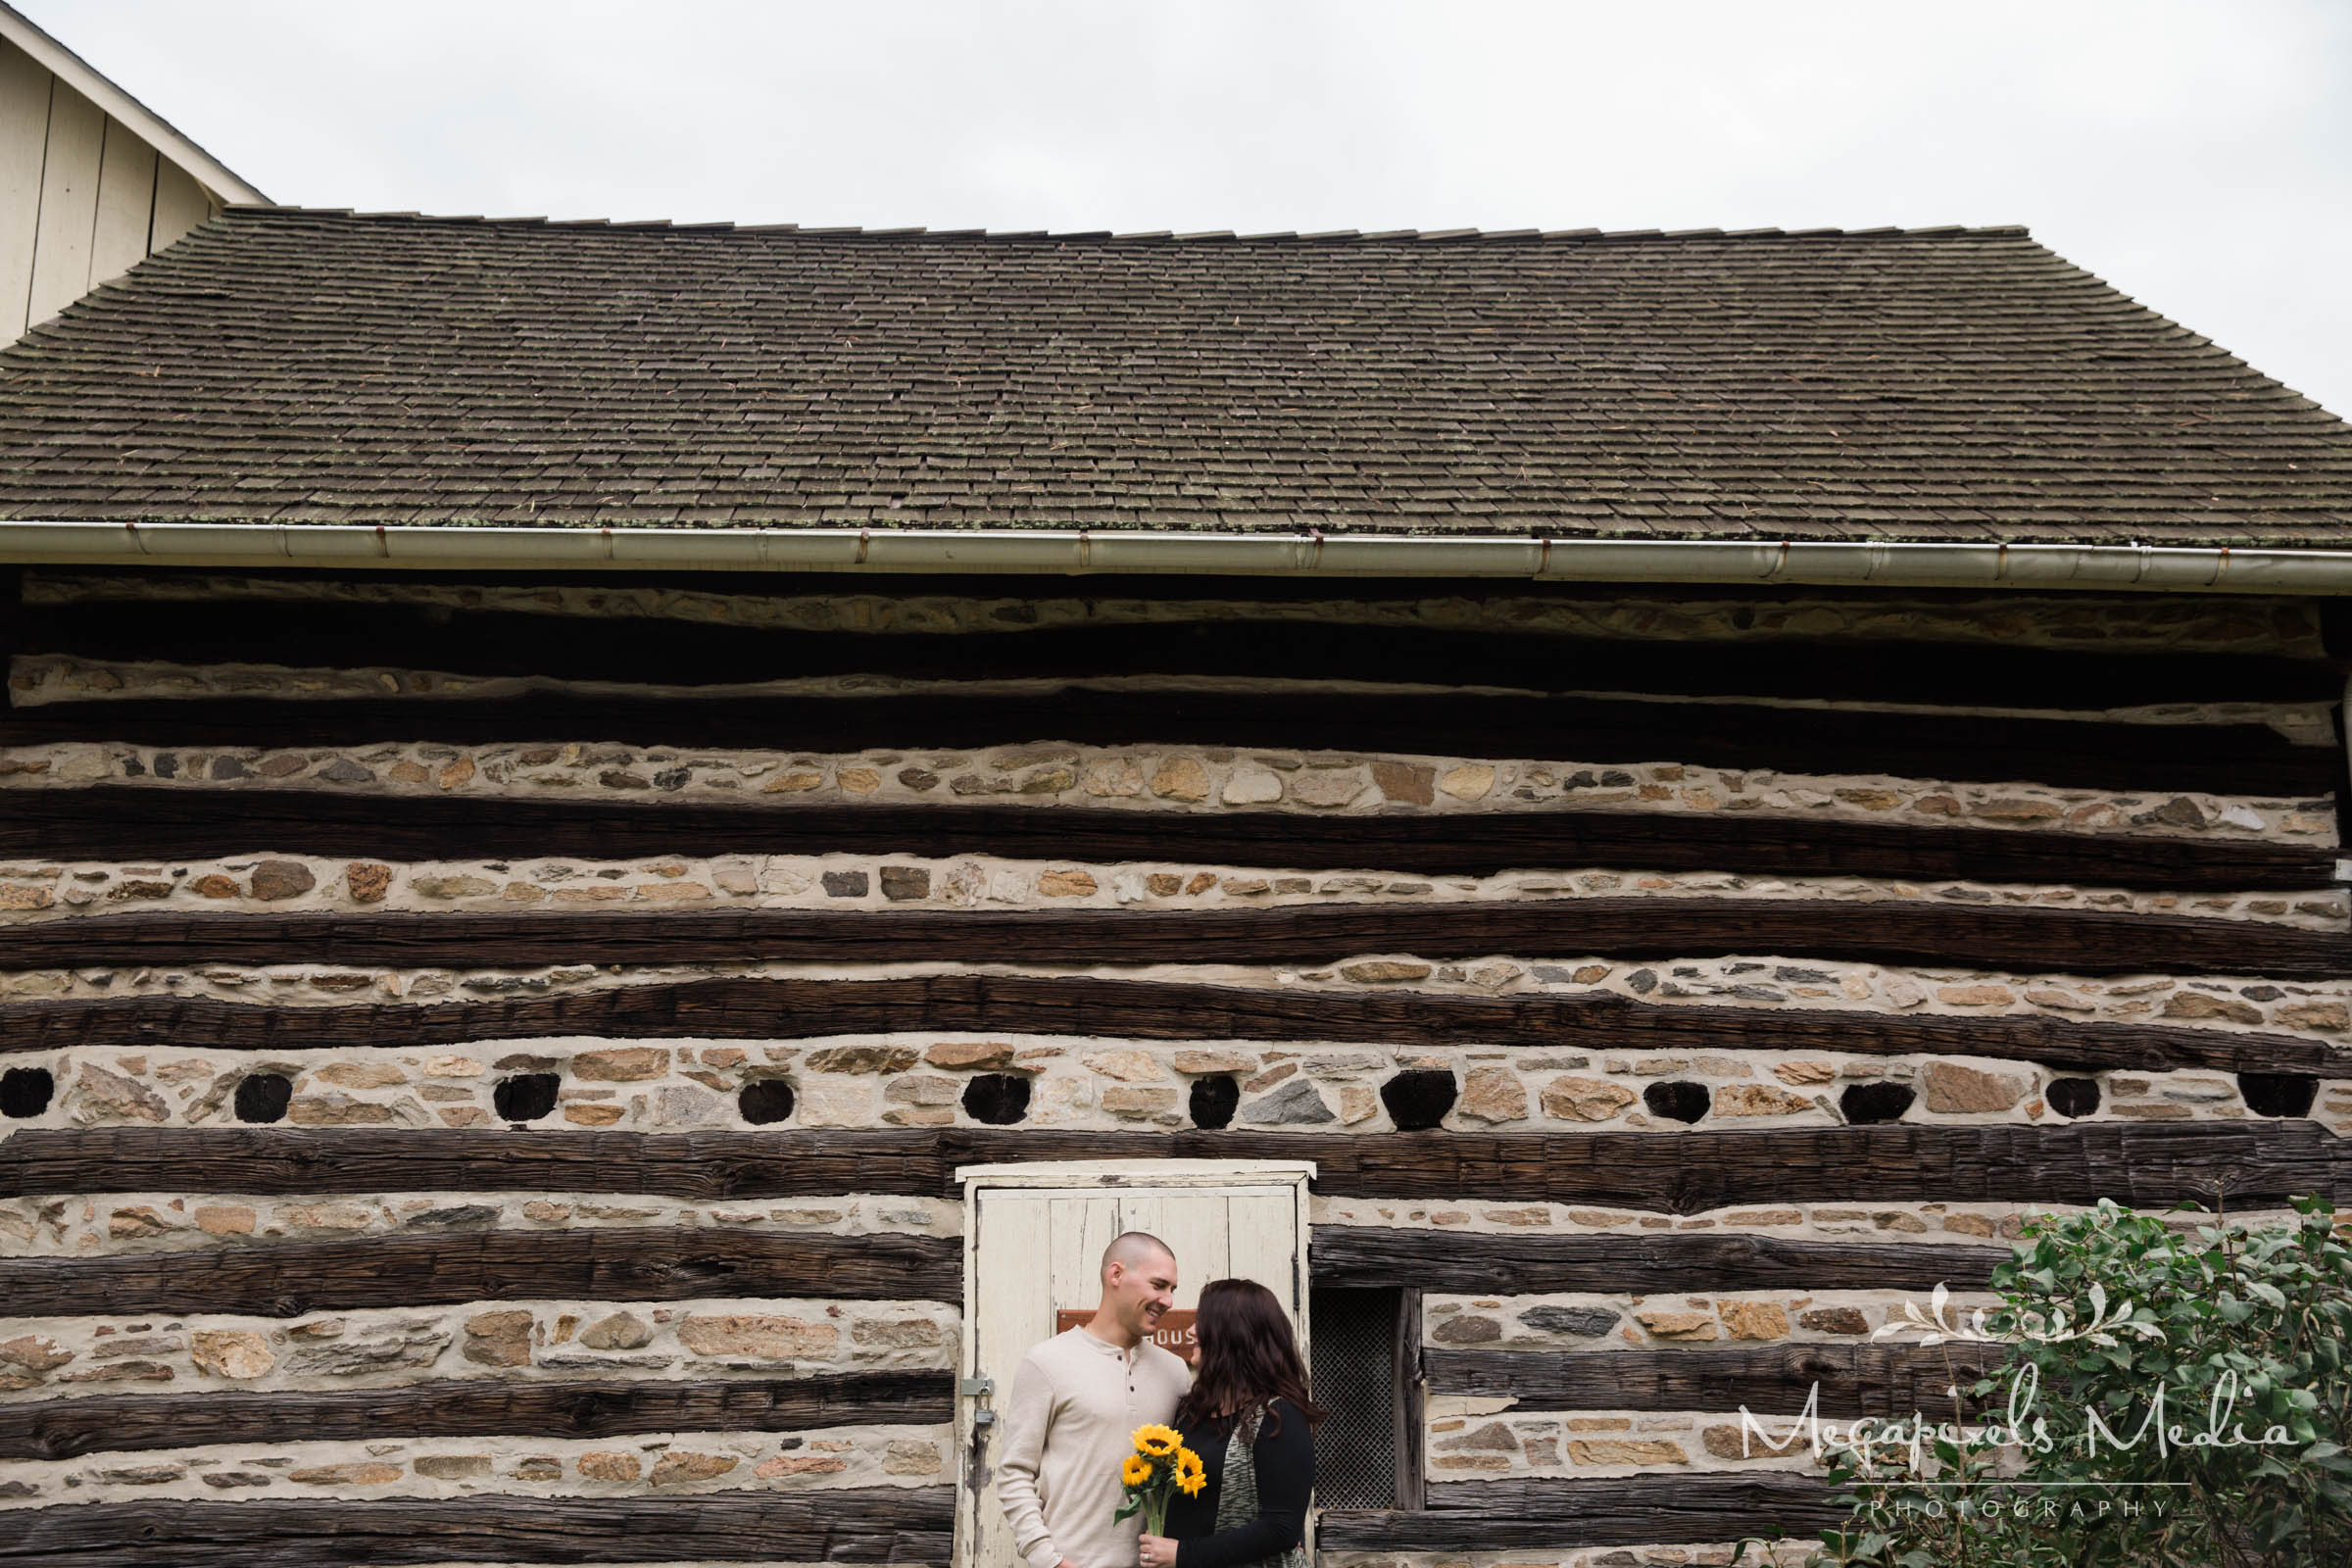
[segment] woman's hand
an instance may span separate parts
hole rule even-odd
[[[1177,1544],[1168,1538],[1145,1534],[1139,1539],[1139,1559],[1141,1568],[1174,1568],[1177,1558]]]

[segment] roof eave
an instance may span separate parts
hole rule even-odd
[[[599,569],[882,573],[1237,575],[1304,578],[1408,577],[1555,581],[2180,592],[2315,596],[2352,595],[2352,550],[1970,543],[1637,540],[1487,536],[996,529],[932,529],[405,526],[204,522],[0,521],[0,564],[478,571]]]

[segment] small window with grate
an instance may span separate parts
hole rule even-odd
[[[1310,1299],[1312,1395],[1327,1414],[1316,1437],[1315,1503],[1322,1509],[1416,1509],[1421,1506],[1419,1391],[1419,1293],[1413,1290],[1315,1289]]]

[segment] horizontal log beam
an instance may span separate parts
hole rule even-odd
[[[91,1396],[0,1404],[0,1459],[61,1460],[90,1453],[186,1447],[214,1444],[272,1444],[509,1436],[576,1439],[671,1432],[780,1432],[842,1426],[944,1423],[953,1419],[953,1377],[946,1372],[884,1372],[723,1382],[444,1380],[393,1388],[321,1392],[232,1392]]]
[[[689,1133],[99,1128],[28,1130],[0,1141],[0,1197],[157,1191],[289,1195],[526,1191],[647,1194],[709,1200],[862,1194],[956,1197],[956,1166],[1027,1160],[1186,1158],[1288,1158],[1318,1162],[1317,1190],[1334,1196],[1580,1202],[1680,1214],[1763,1202],[2092,1202],[2103,1197],[2140,1208],[2213,1199],[2218,1186],[2237,1208],[2317,1193],[2352,1198],[2352,1146],[2308,1121],[2215,1121],[2162,1124],[2088,1123],[2062,1127],[1902,1125],[1684,1132],[1326,1134],[1217,1132],[1138,1133],[969,1128],[869,1132]],[[882,1255],[872,1240],[858,1240],[861,1253]]]
[[[443,1499],[314,1499],[226,1502],[166,1500],[72,1504],[11,1511],[0,1537],[0,1564],[24,1563],[46,1568],[122,1568],[130,1563],[167,1563],[185,1568],[366,1568],[466,1562],[605,1564],[690,1561],[940,1565],[951,1559],[954,1499],[952,1487],[710,1494],[684,1497],[530,1497],[472,1494]]]
[[[1722,1543],[1778,1529],[1794,1538],[1838,1524],[1846,1517],[1825,1483],[1800,1474],[1662,1474],[1585,1480],[1547,1477],[1431,1485],[1425,1512],[1327,1511],[1318,1519],[1317,1545],[1320,1551],[1426,1551],[1560,1550],[1591,1546]]]
[[[1596,690],[2092,710],[2188,703],[2334,702],[2342,680],[2328,662],[2259,655],[2127,653],[1895,641],[1627,640],[1291,619],[1174,621],[978,632],[807,631],[613,615],[583,616],[331,601],[239,600],[232,591],[195,602],[99,599],[23,607],[17,648],[98,661],[355,668],[392,664],[464,674],[690,686],[858,674],[947,680],[1134,675],[1262,676],[1517,688],[1534,691]]]
[[[1490,1295],[1585,1292],[1648,1294],[1705,1291],[1932,1290],[1939,1284],[1966,1290],[1988,1284],[1993,1267],[2013,1256],[2009,1249],[1954,1245],[1832,1243],[1728,1233],[1682,1233],[1662,1235],[1484,1235],[1436,1230],[1327,1225],[1312,1232],[1312,1274],[1318,1286],[1409,1287],[1432,1293]]]
[[[2302,890],[2333,886],[2333,850],[2293,845],[1773,817],[1752,814],[1561,810],[1370,816],[1244,811],[1214,813],[977,806],[758,807],[564,803],[487,797],[361,796],[311,789],[100,786],[17,792],[0,826],[0,856],[132,861],[267,852],[404,860],[499,859],[521,854],[598,858],[752,854],[985,855],[1099,863],[1190,861],[1304,870],[1359,868],[1481,876],[1514,868],[1577,867],[2035,883],[2190,891]]]
[[[960,1301],[961,1249],[956,1239],[907,1235],[782,1235],[632,1227],[559,1231],[399,1235],[346,1241],[272,1243],[74,1259],[0,1259],[0,1297],[14,1314],[224,1313],[289,1317],[316,1311],[541,1298],[638,1300],[778,1297]],[[316,1152],[338,1158],[331,1138]],[[418,1190],[394,1182],[381,1191]]]
[[[1828,1419],[1923,1417],[1932,1422],[1956,1419],[1953,1386],[1965,1388],[2002,1365],[2002,1347],[1961,1344],[1878,1346],[1786,1343],[1753,1348],[1571,1351],[1424,1350],[1424,1366],[1431,1394],[1512,1398],[1514,1410],[1749,1411],[1784,1417],[1800,1415],[1818,1394],[1817,1413]]]
[[[1009,744],[1232,746],[1608,763],[1671,761],[1727,768],[1949,780],[2032,781],[2063,787],[2322,798],[2335,788],[2335,749],[2295,745],[2267,724],[2171,725],[1596,698],[1323,692],[1266,695],[1072,690],[1020,698],[942,694],[838,698],[624,699],[543,694],[509,700],[447,699],[365,701],[141,699],[45,705],[0,713],[0,747],[110,741],[155,746],[320,748],[410,742],[470,746],[569,741],[805,752],[974,749]]]
[[[67,917],[10,928],[0,967],[17,970],[123,964],[277,963],[522,968],[576,963],[646,965],[754,961],[1073,964],[1149,963],[1331,963],[1363,954],[1407,953],[1431,959],[1607,956],[1626,959],[1748,956],[1997,968],[2014,972],[2225,974],[2311,980],[2352,975],[2352,936],[2253,921],[1900,901],[1761,900],[1662,896],[1413,905],[1340,904],[1190,910],[1101,909],[1013,911],[763,909],[608,913],[142,914]]]
[[[1969,1017],[1803,1008],[1651,1004],[1605,992],[1477,997],[1400,991],[1351,992],[1008,975],[944,974],[870,981],[731,978],[602,989],[496,1002],[278,1007],[208,999],[154,996],[0,1004],[0,1054],[86,1047],[183,1047],[278,1053],[423,1047],[533,1038],[788,1040],[835,1035],[938,1031],[1067,1034],[1141,1040],[1248,1040],[1404,1046],[1468,1043],[1560,1050],[1836,1052],[1878,1055],[1955,1054],[2022,1060],[2074,1069],[2267,1071],[2352,1078],[2352,1053],[2314,1038],[2156,1024],[2071,1021],[2042,1015]]]

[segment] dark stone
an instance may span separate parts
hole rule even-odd
[[[284,1117],[291,1095],[291,1082],[285,1075],[270,1073],[249,1074],[240,1080],[234,1097],[234,1113],[242,1123],[275,1123]]]
[[[1611,770],[1602,772],[1599,782],[1604,786],[1614,788],[1631,786],[1637,782],[1633,774],[1620,770]]]
[[[1839,1102],[1841,1111],[1849,1124],[1866,1124],[1898,1121],[1916,1100],[1915,1090],[1905,1085],[1882,1081],[1850,1085],[1842,1092]]]
[[[268,859],[256,864],[251,877],[251,892],[257,900],[279,901],[298,897],[315,889],[316,877],[303,862],[280,859]]]
[[[325,781],[354,784],[374,782],[375,776],[371,770],[348,759],[339,759],[314,776]]]
[[[887,900],[898,902],[922,900],[927,897],[930,889],[930,874],[927,869],[919,867],[883,865],[879,872],[881,891]]]
[[[500,1215],[499,1207],[486,1204],[466,1204],[429,1209],[405,1219],[402,1223],[407,1228],[433,1230],[461,1230],[488,1228],[495,1225]]]
[[[1027,1077],[1013,1074],[992,1073],[977,1076],[968,1082],[961,1097],[963,1109],[976,1120],[989,1125],[1009,1125],[1025,1119],[1031,1095],[1031,1082]]]
[[[2241,988],[2239,994],[2250,1001],[2266,1003],[2278,1000],[2285,994],[2279,987],[2267,985],[2252,985]]]
[[[1458,1087],[1451,1071],[1439,1069],[1415,1069],[1398,1072],[1381,1085],[1380,1097],[1397,1130],[1416,1131],[1438,1128],[1458,1099]]]
[[[1704,1085],[1687,1081],[1652,1082],[1643,1091],[1643,1101],[1651,1113],[1667,1119],[1693,1124],[1706,1115],[1711,1105],[1711,1093]]]
[[[1233,1121],[1241,1093],[1237,1081],[1233,1076],[1219,1075],[1194,1080],[1189,1091],[1189,1115],[1196,1126],[1208,1130],[1224,1129]]]
[[[656,772],[653,781],[656,788],[665,791],[673,792],[682,788],[691,778],[691,770],[682,767]]]
[[[1646,968],[1635,970],[1627,978],[1627,986],[1638,995],[1647,995],[1658,986],[1658,977],[1653,970]]]
[[[2051,1108],[2061,1115],[2070,1118],[2078,1118],[2096,1112],[2101,1102],[2101,1090],[2097,1080],[2085,1077],[2062,1077],[2051,1080],[2045,1092],[2045,1097]]]
[[[835,871],[823,873],[821,879],[823,888],[828,897],[855,898],[866,896],[870,888],[869,876],[863,871]]]
[[[228,755],[213,759],[210,768],[210,777],[215,780],[231,780],[247,776],[248,770],[240,759]]]
[[[559,1073],[519,1073],[504,1078],[495,1087],[493,1093],[494,1105],[500,1119],[512,1123],[534,1121],[549,1115],[555,1107],[561,1080]]]
[[[1619,1321],[1619,1315],[1613,1310],[1597,1307],[1543,1305],[1527,1309],[1518,1314],[1520,1322],[1533,1329],[1587,1338],[1598,1337],[1614,1329]]]
[[[784,1121],[792,1115],[796,1102],[791,1084],[781,1078],[755,1079],[743,1085],[738,1095],[738,1110],[746,1122],[756,1125],[766,1125]]]
[[[2270,1117],[2299,1117],[2307,1114],[2315,1102],[2319,1079],[2313,1075],[2242,1072],[2236,1076],[2240,1092],[2248,1107],[2259,1115]]]
[[[55,1086],[51,1071],[43,1067],[17,1067],[0,1074],[0,1115],[12,1118],[23,1118],[40,1115],[52,1101]]]
[[[156,777],[168,779],[175,777],[178,770],[178,760],[175,754],[168,753],[159,753],[154,757],[152,764]]]

